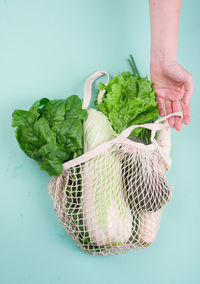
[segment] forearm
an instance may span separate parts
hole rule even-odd
[[[149,0],[150,13],[151,33],[151,61],[169,60],[172,61],[176,60],[177,54],[177,41],[178,27],[179,17],[181,5],[181,0]]]

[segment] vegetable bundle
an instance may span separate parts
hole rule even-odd
[[[65,100],[61,99],[51,100],[43,98],[35,102],[29,110],[15,110],[12,115],[12,126],[17,127],[16,132],[16,138],[20,147],[28,156],[37,161],[41,169],[47,171],[49,175],[58,176],[62,173],[63,168],[62,164],[83,154],[83,123],[87,118],[87,111],[82,109],[82,103],[80,98],[76,95],[72,95]],[[146,78],[141,78],[138,71],[132,56],[129,61],[134,74],[128,72],[124,72],[120,75],[114,75],[113,79],[107,84],[99,83],[98,88],[99,92],[104,90],[105,94],[102,99],[101,103],[97,107],[98,111],[102,112],[109,120],[112,128],[116,133],[116,135],[121,133],[126,128],[133,125],[152,122],[158,118],[158,110],[153,87],[153,83]],[[150,131],[139,127],[131,133],[132,136],[141,138],[143,142],[150,143]],[[105,141],[104,136],[102,136],[102,141]]]
[[[162,210],[171,197],[170,186],[167,182],[165,174],[169,166],[166,161],[168,153],[164,155],[158,143],[150,144],[152,140],[151,130],[162,129],[159,133],[158,140],[162,141],[167,127],[152,123],[158,118],[158,112],[153,83],[146,78],[141,78],[134,61],[131,55],[130,63],[133,74],[126,72],[115,76],[106,84],[98,83],[98,95],[104,91],[104,95],[96,109],[82,109],[82,103],[78,96],[74,95],[70,96],[65,100],[49,100],[44,98],[34,103],[28,111],[16,109],[13,113],[12,127],[16,127],[16,138],[22,150],[30,157],[37,161],[41,169],[54,176],[49,185],[49,191],[52,196],[57,214],[61,223],[83,250],[95,254],[112,254],[140,247],[146,247],[154,241],[159,225]],[[86,89],[84,96],[90,96],[91,89]]]

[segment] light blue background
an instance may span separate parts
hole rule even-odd
[[[200,70],[200,19],[199,15],[200,1],[183,1],[180,19],[178,43],[178,58],[180,63],[194,75],[194,95],[191,102],[191,123],[179,133],[173,130],[172,141],[172,155],[173,163],[168,179],[174,186],[173,199],[164,212],[159,233],[155,242],[150,248],[131,252],[118,256],[101,257],[88,255],[80,250],[58,222],[47,188],[50,178],[47,173],[40,171],[38,165],[20,150],[14,136],[14,130],[10,127],[12,111],[16,108],[28,109],[35,100],[42,97],[55,98],[63,98],[74,93],[82,97],[84,82],[93,72],[99,69],[106,70],[111,74],[125,71],[129,68],[126,60],[130,53],[134,54],[141,74],[145,75],[149,73],[150,30],[148,1],[116,0],[0,0],[0,145],[0,178],[1,184],[0,193],[0,284],[55,284],[59,283],[104,284],[112,283],[119,284],[126,283],[149,284],[200,284],[200,221],[199,154],[200,88],[199,84]]]

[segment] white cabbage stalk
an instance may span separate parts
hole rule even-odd
[[[139,217],[139,225],[137,233],[138,233],[139,238],[139,242],[144,246],[148,246],[153,243],[156,237],[160,224],[161,214],[161,210],[159,210],[155,212],[146,212],[144,211],[140,212]]]
[[[132,227],[132,216],[128,204],[125,202],[121,172],[121,163],[114,153],[109,153],[108,153],[97,156],[96,158],[86,162],[83,172],[82,197],[83,215],[85,224],[88,231],[91,242],[100,245],[120,244],[126,242],[131,237]],[[112,139],[117,136],[113,130],[107,117],[102,113],[94,109],[88,109],[88,117],[84,125],[84,152],[86,152],[93,149],[99,145]]]
[[[168,128],[165,128],[159,131],[157,139],[157,141],[163,152],[166,156],[169,156],[170,155],[171,147],[171,127],[166,127]],[[167,120],[162,123],[165,124],[169,126]]]
[[[155,239],[156,236],[160,225],[161,215],[161,214],[162,209],[155,212],[146,212],[144,211],[140,212],[139,217],[139,226],[138,230],[139,242],[143,245],[151,245]],[[170,128],[165,128],[159,131],[157,139],[157,141],[163,152],[166,156],[169,156],[171,148],[171,128],[169,127]],[[167,124],[167,121],[163,123]],[[165,169],[166,171],[170,169]]]

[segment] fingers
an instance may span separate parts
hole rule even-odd
[[[180,131],[182,127],[182,122],[181,117],[176,116],[174,119],[174,123],[175,123],[174,125],[177,131]],[[174,101],[172,103],[173,112],[180,112],[182,111],[180,101],[178,100]]]
[[[185,77],[184,83],[184,87],[185,91],[182,101],[183,117],[183,121],[185,125],[189,124],[190,120],[190,99],[193,94],[193,79],[191,74],[187,73]]]
[[[165,99],[165,107],[167,115],[168,115],[175,112],[179,112],[183,111],[183,121],[185,125],[189,124],[190,120],[190,105],[188,101],[188,103],[184,103],[182,100],[182,108],[181,106],[181,102],[178,100],[172,101],[169,99]],[[175,127],[176,131],[180,131],[182,127],[182,121],[180,117],[176,116],[177,117],[170,117],[168,120],[168,122],[171,127]]]
[[[180,112],[182,111],[180,101],[178,100],[172,101],[168,99],[166,99],[165,102],[165,106],[167,115],[168,115],[175,112]],[[168,122],[171,127],[176,127],[174,128],[178,131],[180,131],[182,127],[182,122],[180,117],[176,116],[177,117],[170,117],[168,120]]]
[[[185,92],[183,98],[183,103],[188,105],[191,97],[193,93],[193,80],[192,75],[187,72],[184,79],[184,86]]]
[[[165,99],[165,107],[167,115],[171,114],[173,112],[172,101],[169,99]],[[169,118],[168,121],[169,125],[172,127],[174,127],[174,118],[173,116]]]
[[[190,103],[188,102],[185,103],[182,101],[183,118],[183,121],[185,125],[189,124],[190,120]]]
[[[157,99],[158,109],[161,116],[165,116],[165,114],[164,103],[163,98],[157,96]]]
[[[183,112],[183,122],[186,126],[190,121],[190,99],[193,94],[193,79],[191,74],[180,65],[175,62],[171,62],[173,63],[167,62],[170,64],[164,64],[162,67],[162,72],[160,74],[155,72],[155,88],[157,99],[159,112],[161,116],[165,116],[165,111],[167,115],[168,115],[174,112]],[[176,128],[176,130],[181,130],[182,126],[182,122],[180,117],[175,117],[171,116],[168,120],[169,125]]]

